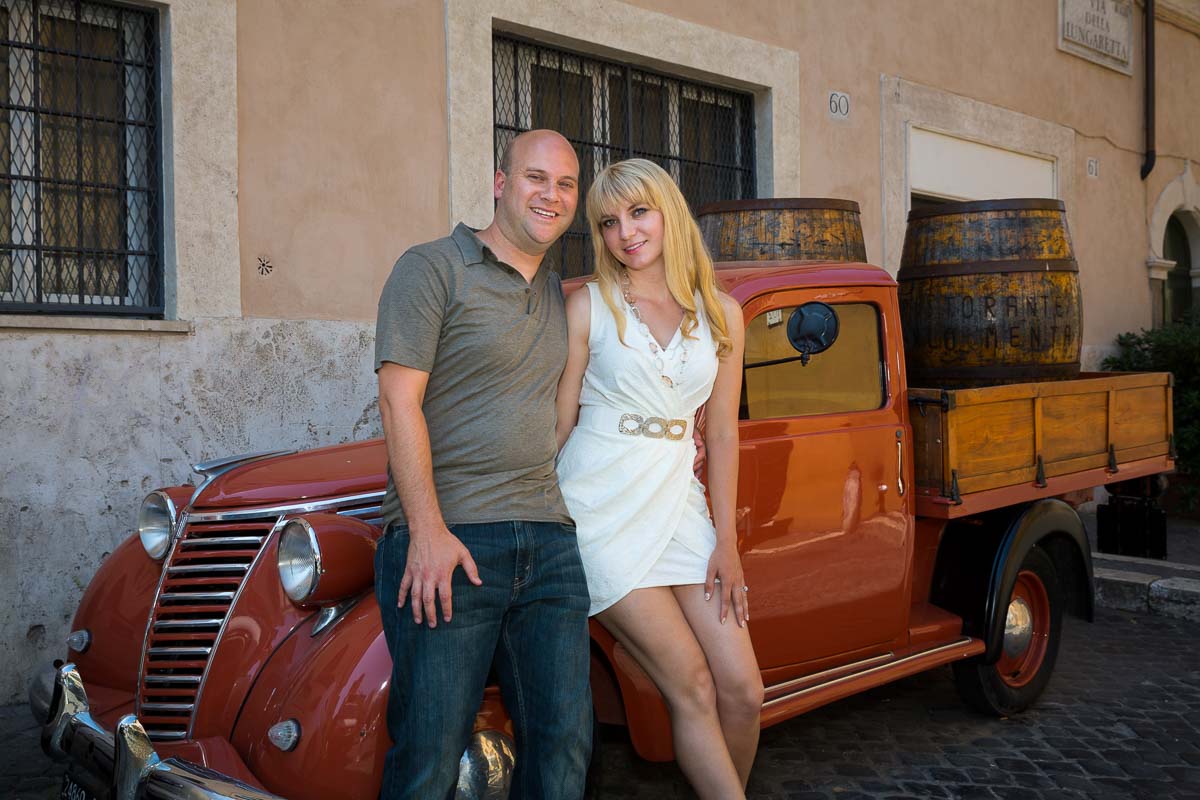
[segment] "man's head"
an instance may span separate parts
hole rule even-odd
[[[533,130],[517,136],[505,150],[494,178],[494,196],[498,200],[493,224],[509,243],[526,254],[540,257],[561,237],[573,220],[579,200],[579,164],[573,148],[563,136],[551,130]]]

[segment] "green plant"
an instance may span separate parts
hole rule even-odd
[[[1182,320],[1156,329],[1118,335],[1116,341],[1118,352],[1104,360],[1102,369],[1112,371],[1169,371],[1174,375],[1173,406],[1175,443],[1180,471],[1192,475],[1200,474],[1200,314],[1191,313]]]

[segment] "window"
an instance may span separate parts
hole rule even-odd
[[[739,417],[752,420],[871,410],[882,407],[886,401],[879,315],[876,306],[866,303],[834,304],[839,326],[838,336],[828,350],[814,354],[805,366],[787,337],[788,321],[795,307],[775,309],[754,317],[747,326],[745,344],[743,394]]]
[[[673,176],[693,209],[712,201],[755,197],[754,132],[753,97],[749,94],[683,80],[618,63],[567,52],[498,34],[493,38],[494,141],[497,164],[504,148],[519,132],[546,127],[563,133],[576,147],[581,165],[581,203],[576,219],[553,255],[565,278],[592,272],[592,259],[583,200],[594,176],[612,161],[639,156],[656,161]]]
[[[1171,268],[1164,286],[1164,320],[1168,323],[1180,321],[1191,311],[1193,304],[1192,270],[1191,256],[1186,229],[1177,216],[1172,216],[1168,221],[1165,232],[1163,252],[1165,259],[1175,262],[1175,266]]]
[[[0,311],[15,313],[46,312],[161,316],[163,299],[158,177],[157,16],[153,11],[79,0],[0,0],[0,84],[6,92],[0,103]]]

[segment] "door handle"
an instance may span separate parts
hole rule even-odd
[[[903,461],[903,432],[899,429],[896,433],[897,465],[897,486],[899,495],[904,497],[905,491],[905,485],[903,475],[904,468]]]

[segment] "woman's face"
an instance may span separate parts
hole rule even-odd
[[[622,264],[629,269],[637,271],[653,267],[663,268],[664,222],[662,212],[643,203],[634,203],[600,219],[600,227],[603,240],[610,253]]]

